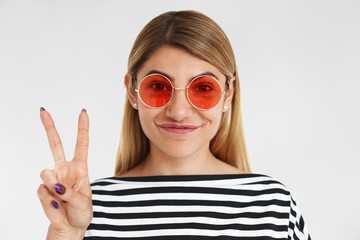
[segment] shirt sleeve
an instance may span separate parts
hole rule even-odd
[[[289,221],[288,236],[288,240],[311,240],[311,238],[306,226],[304,219],[299,210],[294,199],[291,196],[290,210]]]

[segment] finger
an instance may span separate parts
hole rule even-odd
[[[45,169],[40,173],[41,179],[42,179],[44,184],[58,199],[69,203],[73,203],[72,205],[75,207],[81,207],[81,205],[85,198],[87,199],[91,199],[91,190],[89,186],[90,192],[89,194],[87,190],[83,193],[76,189],[75,190],[70,186],[67,185],[62,182],[58,182],[58,178],[56,176],[55,172],[49,169]],[[84,180],[83,179],[84,183],[80,182],[80,185],[88,183],[88,180]]]
[[[62,145],[61,140],[55,127],[54,121],[53,120],[50,114],[45,110],[41,110],[40,112],[40,116],[41,120],[46,132],[48,140],[54,160],[56,165],[60,163],[65,162],[65,156]]]
[[[89,178],[85,177],[78,181],[78,182],[74,188],[75,191],[80,192],[89,198],[92,198],[92,192],[89,180]]]
[[[40,174],[41,179],[42,179],[45,186],[55,195],[57,199],[65,201],[64,196],[65,193],[70,187],[66,185],[62,182],[59,182],[59,179],[55,176],[57,176],[55,172],[54,171],[49,169],[44,169]]]
[[[66,190],[66,187],[58,182],[55,172],[49,169],[44,169],[40,174],[41,179],[42,179],[44,184],[49,190],[50,191],[60,199],[61,199],[61,195],[63,195]]]
[[[63,215],[65,210],[62,204],[57,200],[53,197],[51,193],[44,184],[41,184],[38,189],[37,193],[41,203],[44,211],[51,223],[57,226],[64,223],[63,221],[64,221]]]
[[[85,162],[86,164],[88,155],[89,137],[89,119],[87,113],[85,109],[83,109],[80,114],[79,116],[78,125],[78,132],[76,144],[74,157],[74,161]]]

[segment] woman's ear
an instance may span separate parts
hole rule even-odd
[[[133,81],[131,75],[132,74],[127,73],[124,78],[124,84],[126,88],[127,92],[127,96],[130,103],[134,109],[137,109],[137,97],[136,92],[133,85]]]
[[[235,84],[236,77],[234,76],[228,80],[228,84],[229,88],[225,93],[225,98],[223,108],[223,112],[226,112],[231,106],[232,99],[234,94]]]

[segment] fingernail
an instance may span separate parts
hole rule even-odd
[[[54,187],[54,188],[57,194],[58,193],[59,195],[63,195],[65,193],[66,189],[63,185],[59,184],[55,184]]]
[[[45,110],[44,106],[43,108],[42,106],[40,109],[40,112]]]
[[[59,206],[57,202],[53,200],[52,202],[51,200],[51,203],[54,208],[59,209]]]
[[[87,112],[85,108],[84,109],[83,107],[82,112]]]

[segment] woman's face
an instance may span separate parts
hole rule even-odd
[[[232,82],[230,90],[223,94],[218,104],[213,108],[206,110],[200,110],[195,108],[188,102],[185,91],[175,91],[173,98],[167,105],[156,108],[149,108],[139,99],[138,95],[134,96],[129,96],[132,104],[136,103],[140,121],[143,131],[150,141],[150,152],[159,152],[173,158],[185,158],[194,155],[209,152],[209,142],[215,135],[219,127],[225,105],[228,107],[231,101],[232,95]],[[163,46],[155,51],[147,61],[142,66],[137,75],[138,80],[137,85],[139,85],[141,80],[150,73],[159,73],[168,76],[175,88],[185,88],[192,79],[205,73],[209,73],[214,74],[224,90],[226,77],[216,68],[207,62],[196,57],[184,50],[168,46]],[[127,84],[128,88],[131,85]]]

